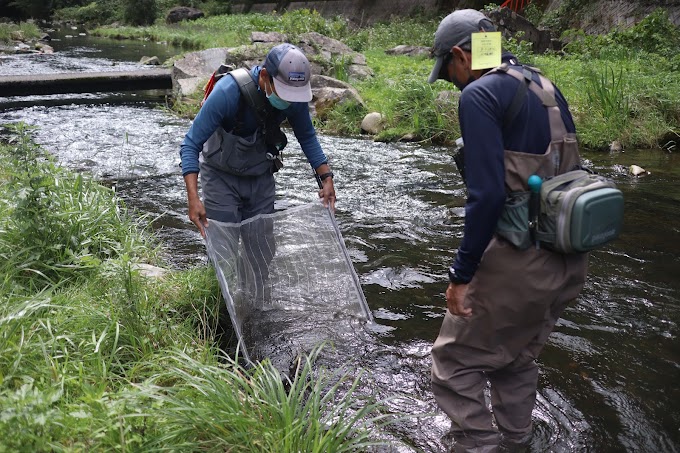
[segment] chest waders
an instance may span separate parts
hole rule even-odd
[[[285,134],[269,120],[274,116],[267,102],[259,91],[255,81],[246,69],[239,68],[228,73],[234,78],[239,87],[241,98],[235,128],[229,131],[220,126],[204,144],[202,152],[202,158],[205,164],[222,171],[239,176],[257,176],[277,170],[282,166],[279,159],[279,153],[286,144]],[[258,121],[258,126],[255,132],[247,136],[241,136],[239,132],[242,113],[242,106],[244,102],[254,110]],[[277,143],[271,143],[270,137],[276,137]]]
[[[478,269],[468,287],[464,305],[473,309],[470,317],[454,316],[447,310],[439,335],[432,348],[432,385],[436,401],[452,420],[452,432],[457,441],[456,452],[495,452],[502,433],[508,440],[519,440],[531,435],[531,414],[535,401],[538,371],[535,361],[566,306],[578,296],[585,282],[588,254],[559,254],[543,248],[529,247],[523,251],[496,235],[486,248]],[[552,139],[544,155],[510,150],[504,151],[506,193],[527,192],[527,178],[532,174],[551,175],[560,174],[575,168],[580,162],[575,134],[567,133],[554,94],[554,85],[539,74],[543,88],[521,73],[505,66],[491,71],[505,73],[518,79],[540,98],[548,113]],[[484,393],[488,380],[491,384],[491,397],[493,417],[486,404]]]

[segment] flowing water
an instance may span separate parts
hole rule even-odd
[[[584,157],[595,170],[614,179],[625,194],[625,225],[622,237],[609,246],[591,254],[589,277],[584,291],[559,322],[540,359],[539,393],[534,413],[533,452],[677,452],[680,448],[680,342],[680,261],[680,154],[659,150],[628,150],[617,154],[584,153]],[[352,358],[336,355],[337,367],[347,364],[364,369],[364,390],[381,398],[397,396],[386,403],[392,410],[422,416],[399,423],[390,433],[396,451],[444,452],[443,440],[449,421],[437,410],[429,389],[430,347],[436,337],[445,311],[446,270],[462,237],[465,191],[448,149],[410,144],[383,144],[360,138],[319,136],[334,169],[338,202],[336,216],[378,328],[357,337]],[[0,123],[21,121],[38,126],[34,138],[57,156],[63,166],[92,174],[117,190],[129,205],[151,216],[156,233],[173,253],[168,258],[177,269],[206,264],[204,244],[186,216],[185,196],[177,149],[190,123],[163,109],[162,93],[110,94],[0,99]],[[35,71],[133,69],[142,55],[170,56],[175,50],[151,43],[122,43],[74,34],[54,43],[56,55],[1,57],[0,74],[17,74]],[[316,184],[293,136],[284,156],[285,167],[276,175],[279,210],[315,199]],[[651,173],[637,178],[627,173],[631,163],[647,169]]]

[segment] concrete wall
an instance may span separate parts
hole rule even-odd
[[[660,7],[664,8],[668,11],[671,22],[680,27],[680,1],[653,1],[601,0],[590,6],[581,19],[581,26],[588,34],[603,34],[608,32],[617,27],[627,28],[637,23],[650,13]]]
[[[269,12],[274,10],[279,6],[287,4],[286,9],[291,10],[304,8],[318,11],[325,16],[342,15],[348,17],[356,24],[365,25],[378,21],[387,20],[394,16],[407,16],[423,12],[435,14],[452,11],[460,1],[452,0],[328,0],[324,1],[296,1],[284,2],[276,1],[253,4],[249,6],[245,4],[232,6],[234,12],[241,12],[248,8],[251,12]]]

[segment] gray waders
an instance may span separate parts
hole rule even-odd
[[[432,388],[437,403],[452,420],[451,432],[456,440],[455,452],[489,453],[498,451],[501,440],[509,445],[527,443],[532,431],[532,412],[535,402],[538,374],[536,360],[565,307],[578,296],[585,282],[587,267],[587,254],[560,254],[534,247],[521,251],[502,239],[494,237],[484,252],[480,265],[468,288],[465,306],[473,308],[471,317],[454,316],[447,310],[439,335],[432,348]],[[537,173],[546,175],[561,174],[574,168],[580,161],[575,135],[567,133],[554,97],[554,86],[541,75],[542,87],[532,81],[528,87],[541,98],[549,114],[552,140],[546,152],[541,155],[505,150],[505,180],[507,192],[527,191],[527,176]],[[492,414],[485,401],[484,391],[488,381],[491,385]],[[508,74],[524,80],[521,73],[507,69]],[[493,427],[493,416],[498,428]]]
[[[260,214],[270,214],[274,212],[275,192],[274,176],[276,155],[271,152],[267,143],[265,125],[268,106],[257,89],[255,82],[246,70],[239,69],[229,73],[237,81],[243,101],[256,112],[258,127],[254,133],[245,137],[219,127],[205,143],[199,159],[203,201],[208,219],[237,224]],[[263,294],[267,286],[269,264],[275,253],[275,243],[273,231],[273,220],[266,217],[229,231],[230,237],[224,237],[224,256],[233,255],[235,260],[238,253],[239,236],[243,244],[244,255],[239,262],[238,269],[241,284],[246,281],[249,287],[245,289],[257,299]]]

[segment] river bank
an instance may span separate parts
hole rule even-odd
[[[355,51],[363,54],[374,76],[362,81],[352,82],[364,104],[340,103],[315,120],[317,127],[326,133],[342,135],[357,135],[361,133],[361,120],[368,112],[380,112],[383,118],[383,130],[374,137],[380,141],[408,140],[436,144],[452,144],[459,135],[455,87],[440,81],[431,85],[425,81],[433,63],[427,56],[390,55],[387,51],[401,45],[429,47],[438,21],[403,19],[359,29],[354,28],[340,18],[326,19],[314,11],[298,10],[279,15],[259,14],[216,16],[170,26],[99,28],[92,32],[100,36],[161,41],[178,44],[193,50],[251,44],[251,34],[256,31],[284,33],[290,40],[311,30],[341,41]],[[539,67],[556,83],[569,101],[582,145],[592,150],[609,150],[613,142],[625,149],[636,148],[674,147],[680,134],[680,79],[675,75],[680,63],[674,47],[680,40],[680,32],[663,10],[658,10],[627,31],[614,31],[607,35],[587,36],[574,32],[562,52],[539,55],[532,54],[529,44],[512,39],[504,40],[504,47],[518,56],[522,62]],[[196,99],[180,99],[176,106],[183,115],[193,116],[198,109]]]

